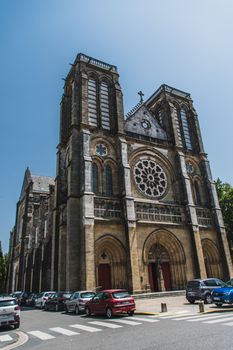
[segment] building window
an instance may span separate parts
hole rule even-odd
[[[109,196],[113,195],[112,177],[112,170],[110,166],[108,165],[106,165],[105,170],[105,194]]]
[[[103,129],[111,130],[110,129],[110,123],[109,104],[109,90],[108,86],[106,82],[101,82],[100,87],[100,105],[101,121],[101,125]]]
[[[88,80],[88,114],[89,124],[95,126],[97,126],[97,90],[96,81],[92,78]]]
[[[200,192],[199,184],[198,181],[195,180],[194,183],[195,201],[197,205],[202,205],[201,197]]]
[[[184,138],[186,148],[190,150],[192,150],[192,147],[190,133],[188,122],[186,111],[183,109],[182,108],[180,112],[182,125]]]
[[[94,193],[98,193],[99,192],[99,188],[98,184],[99,180],[98,173],[98,168],[96,164],[94,162],[92,165],[92,190]]]

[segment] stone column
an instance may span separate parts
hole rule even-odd
[[[129,263],[130,265],[131,281],[132,289],[135,293],[141,291],[140,272],[139,268],[138,253],[138,247],[136,227],[136,218],[134,200],[132,196],[131,187],[131,178],[130,167],[128,161],[128,156],[127,143],[124,138],[120,138],[121,160],[123,171],[124,189],[125,193],[124,200],[123,198],[125,209],[126,233],[128,240]]]
[[[190,180],[186,170],[185,157],[183,153],[184,152],[179,151],[178,154],[183,181],[186,197],[187,202],[186,207],[187,213],[189,214],[190,222],[190,228],[194,245],[195,251],[196,263],[197,275],[194,277],[206,278],[206,272],[203,253],[199,229],[195,206],[193,202]]]
[[[228,243],[224,224],[221,209],[219,205],[219,202],[216,190],[215,183],[212,178],[211,170],[210,169],[209,162],[205,154],[203,154],[203,160],[202,162],[206,176],[207,185],[211,201],[212,212],[214,216],[220,247],[223,253],[220,257],[223,262],[223,266],[224,278],[227,279],[231,278],[233,276],[233,272],[231,256]]]
[[[96,287],[95,268],[94,238],[94,194],[92,191],[92,160],[90,156],[90,145],[91,135],[88,130],[82,130],[82,134],[81,138],[83,154],[82,162],[83,170],[82,174],[83,174],[81,193],[82,230],[81,245],[81,256],[82,266],[81,270],[82,274],[81,279],[83,288],[92,289]]]

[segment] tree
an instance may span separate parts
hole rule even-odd
[[[228,183],[224,183],[218,178],[216,182],[216,187],[219,200],[219,203],[222,211],[223,217],[224,222],[230,247],[233,247],[233,187]]]
[[[7,254],[4,255],[2,249],[1,240],[0,242],[0,293],[4,293],[5,291],[5,286],[7,270]]]

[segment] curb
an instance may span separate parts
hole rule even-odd
[[[3,350],[10,350],[20,346],[24,344],[28,341],[29,338],[28,338],[27,334],[21,331],[18,331],[14,332],[18,335],[18,339],[10,344],[9,344],[6,346],[0,349]]]

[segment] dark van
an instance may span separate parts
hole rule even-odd
[[[202,300],[207,304],[213,303],[212,302],[212,293],[213,289],[218,288],[225,286],[225,284],[222,280],[215,278],[208,278],[206,279],[195,279],[188,282],[186,288],[186,298],[191,304],[195,303],[196,300]]]

